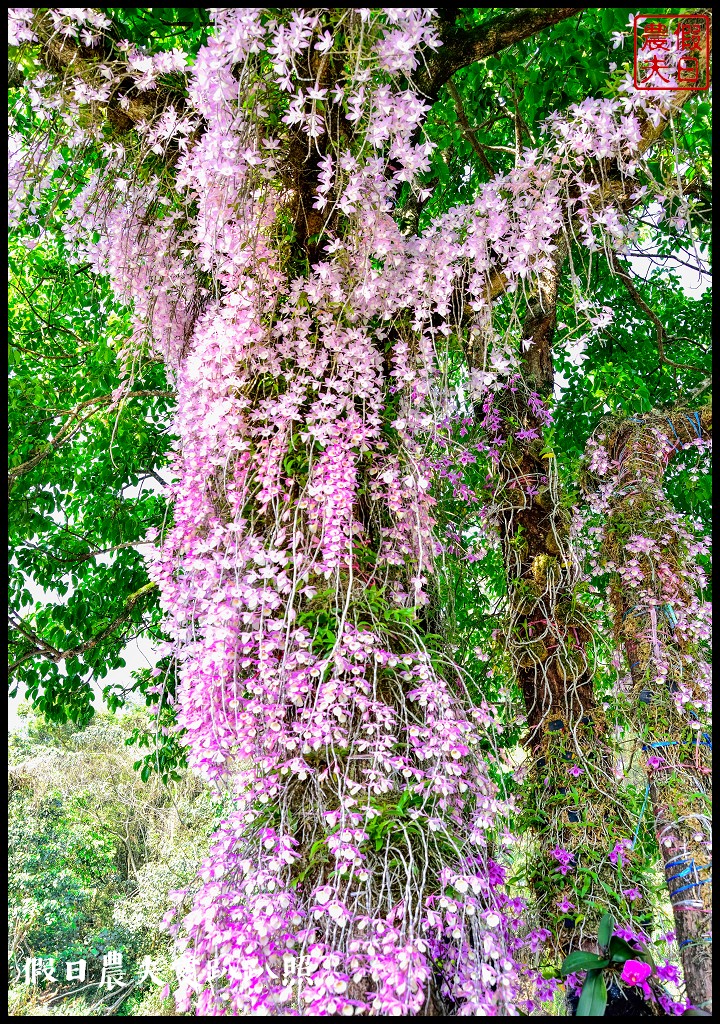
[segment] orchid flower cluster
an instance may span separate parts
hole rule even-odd
[[[27,102],[36,121],[47,126],[48,152],[29,151],[18,135],[11,149],[13,215],[34,227],[43,190],[64,171],[57,139],[72,151],[99,145],[104,162],[72,199],[63,228],[68,251],[109,279],[134,312],[127,370],[143,350],[163,359],[177,392],[172,520],[150,559],[179,676],[175,711],[190,763],[232,796],[232,810],[216,836],[189,913],[168,913],[166,924],[183,952],[178,1006],[202,1014],[418,1015],[431,999],[459,1015],[513,1015],[532,989],[546,1000],[554,987],[525,965],[548,933],[526,931],[522,902],[508,897],[504,868],[487,854],[488,836],[511,806],[493,783],[482,751],[483,715],[468,702],[453,668],[440,672],[417,627],[434,569],[433,465],[423,453],[450,409],[440,365],[447,339],[457,333],[452,307],[459,280],[467,281],[465,300],[489,337],[487,366],[472,382],[495,448],[493,394],[517,375],[517,348],[487,325],[494,278],[512,293],[549,268],[555,237],[569,217],[577,218],[588,243],[598,234],[623,238],[623,216],[581,177],[586,156],[614,157],[625,168],[640,137],[638,119],[613,101],[593,101],[551,121],[544,150],[526,153],[512,173],[483,187],[474,203],[448,211],[420,237],[403,235],[391,214],[400,185],[426,198],[418,181],[433,150],[420,131],[428,104],[408,83],[424,52],[440,45],[429,9],[294,10],[215,9],[213,33],[188,71],[185,107],[143,102],[162,86],[162,75],[187,67],[183,53],[147,55],[126,44],[122,71],[104,56],[57,91],[46,73],[29,82]],[[53,40],[98,44],[106,19],[94,11],[12,9],[13,42],[32,45],[46,17]],[[118,142],[80,112],[104,107],[128,74],[135,88],[120,95],[118,117],[132,118],[138,142]],[[303,219],[316,225],[324,247],[300,272],[291,229]],[[298,162],[316,175],[310,198]],[[446,965],[441,986],[432,981],[437,962]]]

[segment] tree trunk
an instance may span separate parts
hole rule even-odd
[[[612,588],[616,633],[627,654],[632,683],[632,705],[638,733],[642,736],[648,775],[648,792],[660,852],[663,860],[689,999],[697,1007],[711,1010],[711,866],[709,852],[710,741],[703,724],[708,695],[698,670],[703,635],[692,629],[698,608],[691,562],[685,552],[677,515],[661,490],[668,461],[681,445],[711,436],[711,408],[689,415],[677,412],[666,418],[655,414],[620,424],[606,424],[598,437],[617,467],[604,536],[605,556],[615,573]],[[678,702],[679,696],[693,702],[689,714]]]
[[[544,430],[549,420],[545,402],[552,397],[554,378],[552,351],[559,278],[568,249],[564,237],[557,238],[553,267],[540,277],[537,291],[530,301],[523,334],[522,378],[513,378],[498,396],[486,400],[477,417],[488,424],[496,409],[500,415],[499,470],[499,524],[510,611],[503,639],[510,654],[527,713],[528,732],[524,742],[530,753],[531,767],[525,791],[527,824],[535,830],[543,849],[529,873],[539,903],[541,920],[555,934],[557,957],[564,957],[573,948],[593,948],[600,913],[589,909],[589,904],[606,905],[617,881],[615,867],[609,860],[608,829],[620,835],[632,835],[633,821],[614,791],[613,776],[616,754],[593,689],[590,643],[592,634],[575,589],[582,576],[570,537],[571,513],[562,503],[554,456],[546,447]],[[563,917],[557,906],[581,887],[578,869],[588,872],[584,877],[593,881],[579,910],[585,915],[579,928],[571,911]],[[573,854],[574,859],[562,874],[563,864],[552,856],[553,847]],[[468,351],[470,366],[482,367],[482,351]],[[537,436],[520,440],[513,435],[530,430]],[[599,890],[601,879],[608,888]]]

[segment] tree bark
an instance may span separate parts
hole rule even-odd
[[[565,237],[558,236],[552,267],[541,275],[525,316],[521,379],[500,392],[499,404],[504,438],[498,469],[501,483],[499,521],[501,546],[508,589],[509,615],[504,638],[524,700],[529,727],[524,741],[532,764],[526,784],[526,819],[539,837],[542,850],[529,869],[529,880],[537,895],[541,919],[554,933],[557,957],[562,958],[574,948],[594,948],[594,920],[591,914],[577,927],[573,916],[564,918],[558,930],[558,904],[573,893],[549,851],[557,846],[574,854],[573,875],[577,866],[592,871],[613,890],[616,872],[608,858],[607,827],[610,822],[617,833],[632,835],[632,820],[611,785],[616,755],[609,740],[603,712],[593,691],[592,660],[589,649],[592,634],[574,590],[581,577],[570,536],[570,511],[563,506],[553,454],[545,447],[544,424],[537,401],[552,398],[554,379],[552,350],[560,276],[568,252]],[[535,430],[536,440],[518,440],[512,436],[520,430]],[[482,352],[467,352],[470,363],[482,367]],[[583,767],[579,777],[568,774],[572,766]],[[569,794],[574,789],[579,796],[576,804]],[[606,889],[598,898],[607,902]]]

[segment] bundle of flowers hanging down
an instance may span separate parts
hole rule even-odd
[[[431,498],[407,431],[407,446],[384,439],[384,358],[391,360],[391,377],[422,411],[434,375],[433,339],[428,329],[433,287],[415,313],[413,354],[389,321],[408,300],[376,272],[376,261],[406,258],[404,243],[388,211],[397,185],[427,167],[427,147],[410,141],[427,106],[414,92],[393,84],[393,73],[413,69],[415,46],[434,43],[428,15],[420,11],[388,12],[387,20],[348,11],[330,33],[299,11],[279,26],[251,9],[223,12],[190,77],[191,113],[182,125],[171,108],[145,130],[144,144],[157,152],[207,126],[176,162],[175,195],[163,181],[122,177],[106,196],[107,166],[78,199],[68,237],[135,307],[136,347],[149,343],[166,361],[178,389],[173,520],[153,563],[181,676],[176,707],[192,765],[233,786],[236,803],[201,870],[203,885],[183,922],[185,970],[178,997],[183,1006],[197,993],[197,1013],[416,1014],[428,1004],[434,960],[455,965],[441,994],[462,1012],[505,1013],[518,1001],[519,971],[513,957],[520,906],[503,895],[504,870],[487,856],[485,838],[501,803],[477,752],[479,712],[468,715],[458,700],[456,680],[439,674],[414,627],[432,565]],[[291,234],[310,236],[325,227],[323,252],[305,275]],[[130,53],[129,66],[152,76],[153,59]],[[114,146],[105,155],[120,168],[126,156]],[[313,193],[308,202],[306,164],[314,171]],[[100,243],[83,241],[101,224]]]
[[[140,54],[128,46],[122,74],[103,55],[59,94],[42,75],[32,85],[30,105],[70,146],[101,143],[104,163],[80,193],[67,220],[66,243],[135,306],[130,355],[148,349],[163,357],[177,389],[175,480],[171,489],[173,519],[152,559],[180,681],[175,706],[191,764],[234,795],[233,809],[216,837],[190,914],[167,922],[183,951],[179,1006],[205,1014],[515,1014],[528,972],[542,999],[553,990],[517,960],[521,946],[536,949],[544,934],[523,932],[522,904],[504,894],[504,869],[488,855],[488,834],[507,807],[479,750],[488,712],[470,708],[456,670],[423,644],[422,613],[431,592],[434,550],[430,467],[423,444],[453,406],[440,369],[457,281],[489,340],[487,369],[474,380],[475,401],[486,400],[517,371],[517,341],[487,328],[493,269],[499,261],[506,289],[528,284],[549,267],[554,237],[571,214],[592,244],[594,230],[615,230],[617,214],[568,184],[589,152],[626,159],[641,136],[637,119],[609,101],[593,101],[558,125],[547,153],[529,153],[508,180],[487,185],[474,204],[452,211],[421,238],[402,236],[391,214],[399,187],[427,169],[431,147],[419,133],[427,105],[409,83],[422,53],[439,45],[424,8],[321,11],[215,10],[213,33],[189,72],[185,106],[150,102],[163,75],[184,68],[183,54]],[[74,39],[92,51],[107,23],[98,12],[14,10],[16,41],[42,39],[62,65]],[[15,211],[29,210],[59,158],[13,147]],[[111,109],[113,125],[137,127],[139,153],[76,115],[86,106]],[[132,99],[118,93],[129,74],[137,86]]]

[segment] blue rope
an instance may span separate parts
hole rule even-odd
[[[679,741],[659,741],[648,744],[643,744],[642,749],[644,751],[651,748],[662,748],[675,745],[679,745]],[[712,744],[708,734],[703,734],[703,739],[699,741],[699,745],[705,745],[712,749]],[[688,740],[682,741],[686,744],[691,744],[695,745],[697,741],[692,737]]]
[[[685,416],[689,421],[697,433],[698,438],[702,439],[702,427],[700,418],[699,413],[695,411],[692,418],[689,416]]]
[[[674,897],[681,893],[712,881],[712,879],[706,879],[704,880],[700,880],[685,886],[681,887],[674,891],[669,894],[672,903]]]
[[[689,861],[679,859],[674,862],[668,862],[665,866],[665,871],[681,864],[687,865],[680,871],[674,875],[668,877],[667,882],[687,876],[695,865],[695,861],[692,857]]]
[[[686,939],[679,943],[679,948],[682,948],[687,945],[693,943],[705,942],[712,943],[712,937],[702,937],[699,939]]]
[[[674,629],[678,621],[678,618],[671,604],[666,604],[663,608],[664,613],[670,625],[671,630],[674,632]]]
[[[670,418],[667,418],[667,421],[671,427],[673,433],[678,441],[680,440],[678,435]]]
[[[665,863],[665,870],[673,867],[679,864],[686,863],[690,863],[682,857],[676,857],[676,858],[669,860]]]
[[[681,870],[666,878],[668,885],[672,881],[686,877],[693,871],[709,871],[711,865],[697,866],[694,858],[686,859],[682,857],[677,857],[666,862],[664,866],[665,873],[680,866]],[[649,781],[646,786],[643,802],[631,845],[631,849],[635,848],[650,792],[650,786]],[[707,879],[700,879],[669,892],[671,904],[678,895],[712,881],[711,877]],[[656,741],[649,744],[642,744],[642,750],[664,748],[679,745],[679,741]],[[710,745],[710,740],[707,734],[703,734],[702,744],[706,742]]]
[[[685,742],[692,743],[697,745],[701,745],[708,746],[709,749],[712,750],[712,743],[710,737],[707,733],[702,733],[702,739],[696,740],[693,738]]]
[[[673,875],[667,877],[667,884],[671,881],[686,877],[694,870],[696,873],[700,871],[709,871],[711,865],[698,866],[693,858],[687,859],[683,857],[677,857],[666,862],[665,867],[665,872],[681,865],[685,865],[680,871]],[[697,879],[693,882],[679,887],[669,893],[671,902],[678,895],[712,881],[711,877],[707,879]]]
[[[671,630],[673,631],[678,621],[678,618],[671,604],[667,604],[663,606],[662,611],[670,625]],[[623,613],[622,620],[632,614],[637,609],[642,607],[638,604],[636,604]],[[642,616],[649,614],[649,609],[645,609],[641,611]],[[639,664],[636,662],[632,664]]]

